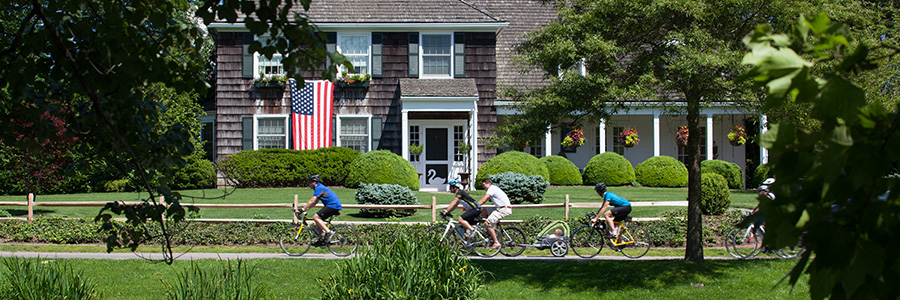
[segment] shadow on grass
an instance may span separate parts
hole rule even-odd
[[[13,217],[24,217],[28,215],[27,209],[7,209],[6,211],[10,213]],[[40,215],[44,215],[52,213],[56,213],[56,210],[34,209],[33,212],[35,216]]]
[[[573,291],[595,290],[601,292],[619,290],[624,288],[639,289],[658,289],[686,285],[691,283],[707,281],[711,278],[720,278],[733,275],[734,269],[742,269],[746,264],[759,262],[741,261],[707,261],[701,264],[692,263],[680,260],[664,261],[538,261],[481,260],[472,262],[492,274],[486,279],[486,283],[497,283],[505,281],[514,281],[521,282],[525,285],[544,290],[564,288]]]

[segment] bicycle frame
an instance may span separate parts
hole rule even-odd
[[[306,216],[306,214],[303,214],[302,218],[298,218],[298,224],[301,224],[298,228],[297,234],[300,234],[304,229],[308,227],[313,233],[315,233],[316,237],[320,239],[322,238],[320,230],[317,225],[313,222],[311,227],[309,222],[315,220]],[[332,229],[332,219],[336,216],[331,216],[324,220],[327,228]]]
[[[604,241],[607,241],[607,244],[611,247],[621,246],[630,244],[635,243],[635,240],[628,229],[624,222],[620,221],[614,221],[614,226],[618,227],[620,233],[616,237],[612,238],[604,238]],[[591,226],[596,231],[598,231],[601,235],[606,236],[606,230],[603,221],[599,221]],[[627,241],[624,242],[620,241],[620,237],[624,237],[623,236],[627,237]]]

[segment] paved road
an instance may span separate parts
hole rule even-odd
[[[134,259],[143,259],[162,260],[162,255],[158,253],[85,253],[63,252],[16,252],[0,251],[0,257],[53,258],[111,259],[117,260]],[[188,260],[195,259],[223,259],[227,260],[240,259],[294,258],[284,254],[274,253],[209,253],[190,252],[175,255],[181,255],[178,259]],[[571,255],[564,257],[542,256],[531,256],[525,255],[514,257],[508,257],[499,255],[494,257],[486,257],[470,256],[471,259],[502,260],[560,261],[608,260],[633,260],[620,255],[598,256],[588,259],[581,258]],[[298,258],[319,259],[343,259],[330,254],[326,254],[308,253]],[[681,260],[685,258],[680,256],[645,256],[638,260]],[[729,257],[706,257],[706,259],[734,259]]]

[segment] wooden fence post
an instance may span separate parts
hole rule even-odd
[[[296,209],[299,205],[298,194],[296,194],[294,195],[294,199],[293,208]],[[295,224],[298,223],[298,219],[296,214],[292,212],[293,219],[293,223]]]
[[[435,223],[436,221],[437,208],[435,207],[437,206],[436,201],[436,196],[433,196],[432,199],[432,206],[431,204],[432,212],[432,223]]]
[[[566,194],[565,197],[565,219],[567,220],[569,219],[570,201],[569,194]]]
[[[27,195],[27,221],[32,223],[33,219],[34,197],[34,196],[33,192]]]

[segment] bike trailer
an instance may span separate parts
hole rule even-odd
[[[538,239],[542,244],[545,240],[548,246],[553,240],[558,239],[566,239],[570,234],[570,229],[568,225],[565,221],[561,220],[555,220],[547,224],[538,235]]]

